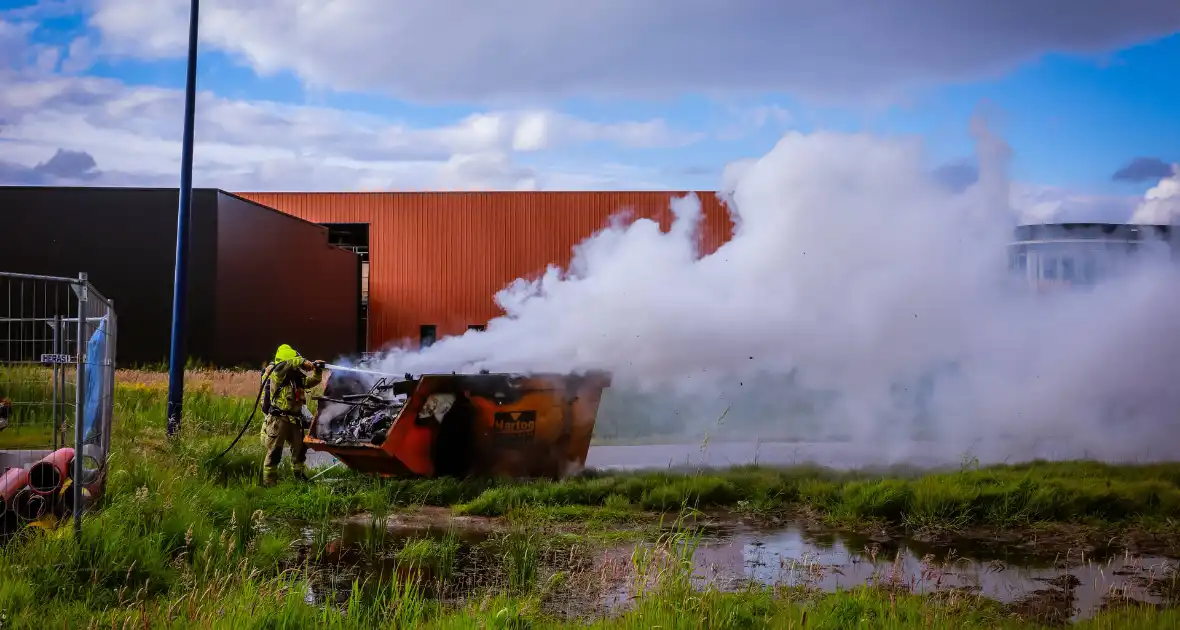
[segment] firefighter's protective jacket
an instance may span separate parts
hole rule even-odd
[[[311,376],[300,370],[305,360],[285,343],[275,355],[275,359],[268,368],[272,371],[264,384],[262,408],[264,414],[281,417],[291,422],[301,422],[303,407],[306,403],[306,390],[314,387],[322,381],[322,369],[317,367]]]

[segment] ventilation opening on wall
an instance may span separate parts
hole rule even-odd
[[[436,339],[436,326],[432,324],[420,325],[420,348],[426,348],[432,345]]]
[[[467,331],[482,331],[486,330],[486,324],[471,324],[467,326]]]
[[[369,223],[328,223],[323,225],[329,229],[329,244],[339,248],[354,252],[358,255],[358,272],[360,284],[360,302],[358,310],[358,320],[357,351],[362,352],[368,351],[369,275]]]

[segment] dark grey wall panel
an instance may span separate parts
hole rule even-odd
[[[359,256],[328,245],[327,229],[219,191],[217,226],[216,315],[217,357],[220,364],[261,366],[272,356],[279,343],[289,343],[306,357],[328,360],[356,352],[360,297]]]
[[[98,290],[114,301],[119,320],[118,358],[121,365],[166,361],[169,351],[178,195],[176,189],[0,187],[0,271],[73,277],[85,270]],[[215,190],[194,190],[190,248],[189,355],[206,360],[212,360],[217,219]]]

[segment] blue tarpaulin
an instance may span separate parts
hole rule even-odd
[[[95,439],[98,430],[101,411],[103,407],[101,403],[105,390],[105,380],[108,376],[107,371],[98,368],[103,364],[106,353],[106,318],[104,317],[88,341],[87,349],[86,370],[84,376],[85,388],[85,395],[83,423],[84,435],[83,442],[88,443]]]

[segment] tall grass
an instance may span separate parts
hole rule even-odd
[[[46,598],[25,580],[0,581],[0,608],[15,628],[28,624],[75,627],[252,628],[475,628],[566,628],[570,621],[549,617],[538,604],[535,584],[526,579],[517,583],[520,589],[476,598],[456,609],[429,599],[416,579],[395,579],[374,592],[354,587],[343,605],[319,607],[306,603],[307,577],[297,573],[269,574],[242,561],[235,565],[226,565],[190,584],[188,573],[168,589],[169,598],[134,581],[118,589],[118,604],[105,606],[101,600]],[[1004,606],[984,598],[956,592],[937,597],[922,597],[886,588],[862,587],[830,594],[780,593],[768,588],[753,587],[732,594],[693,586],[693,553],[700,538],[679,526],[632,557],[636,604],[621,613],[584,624],[594,628],[714,628],[718,629],[777,628],[881,628],[886,630],[942,627],[1026,629],[1041,627],[1013,615]],[[1130,608],[1106,611],[1076,627],[1097,630],[1173,628],[1180,622],[1180,611]],[[507,561],[527,572],[536,540],[527,536],[505,546]]]
[[[525,594],[531,591],[537,584],[540,550],[542,543],[537,533],[518,530],[508,534],[499,541],[504,567],[508,580],[508,592],[517,595]]]
[[[455,529],[450,529],[442,536],[437,538],[433,537],[409,538],[405,540],[396,557],[399,566],[406,568],[411,575],[430,575],[438,584],[444,584],[451,580],[456,571],[457,554],[461,545]]]
[[[646,520],[645,512],[687,513],[724,507],[761,515],[780,515],[805,506],[840,524],[880,522],[911,529],[982,526],[1013,528],[1047,521],[1171,527],[1180,519],[1180,465],[1117,466],[1080,462],[966,468],[958,472],[887,477],[803,467],[781,470],[753,467],[695,473],[656,472],[592,475],[559,482],[479,479],[375,480],[341,469],[326,477],[331,483],[298,484],[287,481],[268,489],[256,484],[262,450],[253,431],[226,458],[216,458],[248,414],[254,398],[220,394],[217,376],[186,390],[186,424],[180,440],[164,439],[165,382],[146,377],[117,385],[111,470],[100,509],[86,517],[80,540],[67,529],[45,532],[29,530],[0,549],[0,609],[6,627],[158,627],[169,628],[556,627],[562,624],[542,610],[546,590],[543,557],[557,545],[543,519],[595,522],[606,530],[627,519]],[[684,520],[650,545],[639,546],[631,564],[643,587],[631,611],[594,622],[599,627],[729,628],[800,627],[805,613],[808,628],[1032,627],[983,599],[965,597],[951,601],[864,589],[803,600],[760,588],[735,594],[699,590],[689,578],[695,536]],[[460,564],[460,545],[455,531],[438,538],[413,538],[393,551],[397,564],[415,569],[375,591],[356,588],[342,605],[321,607],[305,602],[335,518],[365,511],[374,517],[366,537],[369,555],[389,552],[386,526],[397,511],[421,505],[452,506],[462,515],[511,516],[512,530],[493,541],[503,587],[468,597],[458,609],[441,605],[414,576],[426,573],[451,581]],[[1109,612],[1084,628],[1180,627],[1176,612]],[[315,531],[309,556],[298,556],[302,526]]]
[[[500,516],[525,506],[605,506],[608,501],[626,501],[645,509],[659,511],[676,510],[682,503],[698,509],[743,507],[769,514],[799,505],[815,508],[836,524],[852,524],[874,521],[910,528],[986,526],[1005,528],[1048,522],[1096,522],[1121,524],[1180,518],[1180,491],[1175,476],[1180,470],[1180,464],[1101,469],[1088,464],[1055,466],[996,467],[902,479],[868,478],[856,473],[842,474],[819,470],[777,470],[748,467],[689,475],[669,473],[634,473],[559,482],[541,481],[492,487],[457,508],[461,514]]]

